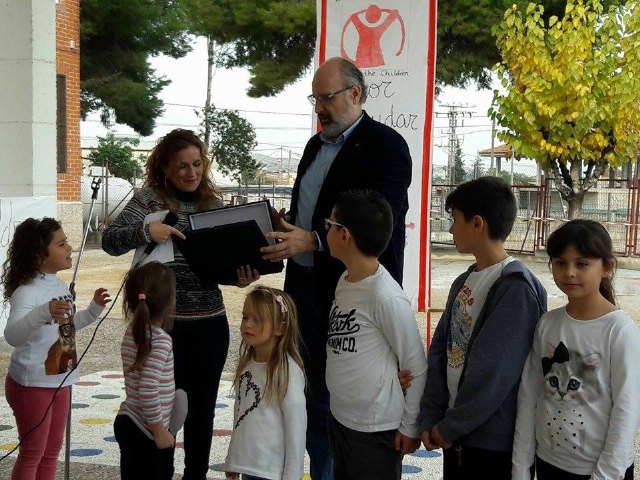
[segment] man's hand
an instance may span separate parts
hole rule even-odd
[[[275,208],[271,207],[270,212],[271,220],[273,225],[277,228],[281,225],[280,222],[281,220],[285,219],[285,215],[286,211],[283,207],[279,212]]]
[[[402,455],[412,453],[419,448],[420,444],[420,440],[405,436],[405,435],[398,431],[397,430],[394,441],[395,448],[398,453]]]
[[[421,440],[426,450],[435,450],[440,448],[440,446],[435,443],[434,442],[430,431],[424,431],[421,435]]]
[[[411,381],[413,380],[413,377],[410,370],[401,370],[398,372],[398,376],[399,382],[402,390],[406,395],[406,392],[411,385]]]
[[[315,233],[310,231],[305,230],[290,224],[281,218],[279,227],[283,230],[281,231],[265,233],[265,238],[279,240],[276,244],[261,248],[260,251],[264,254],[262,258],[266,260],[274,261],[278,261],[290,258],[301,253],[315,251]]]

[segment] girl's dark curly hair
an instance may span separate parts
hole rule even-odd
[[[16,227],[13,237],[8,249],[6,261],[4,262],[1,280],[4,287],[4,299],[8,300],[18,287],[32,280],[38,273],[43,260],[48,254],[48,247],[56,231],[62,228],[61,224],[53,218],[45,217],[41,220],[30,218],[26,219]]]

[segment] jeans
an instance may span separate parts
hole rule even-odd
[[[70,387],[64,387],[56,392],[56,388],[27,387],[19,384],[7,375],[5,382],[5,396],[13,411],[16,420],[19,437],[22,443],[19,448],[18,456],[13,468],[12,475],[12,480],[55,480],[58,455],[62,447],[65,428],[70,406]],[[44,421],[34,431],[28,432],[33,428],[44,418]],[[45,417],[45,412],[53,397],[53,402]]]
[[[493,480],[511,480],[511,465],[512,451],[496,451],[467,446],[460,447],[452,446],[451,448],[443,449],[443,464],[444,480],[467,480],[480,476],[483,478],[489,478]]]
[[[297,307],[302,344],[300,348],[307,380],[307,429],[306,448],[310,458],[310,472],[312,480],[333,480],[333,463],[328,431],[329,395],[325,379],[326,357],[326,347],[330,304],[320,298],[312,269],[298,265],[290,259],[287,263],[287,269],[284,289],[293,299]]]

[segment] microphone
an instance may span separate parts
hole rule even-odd
[[[147,245],[140,258],[134,267],[135,268],[141,265],[151,253],[157,246],[159,244],[153,240]],[[173,226],[177,224],[179,219],[177,215],[173,212],[169,211],[166,215],[162,223],[169,226]]]

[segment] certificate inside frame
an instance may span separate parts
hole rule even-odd
[[[189,215],[191,229],[195,231],[197,230],[253,220],[255,220],[263,234],[275,230],[271,217],[271,208],[268,200],[261,200],[259,201],[219,208],[202,212],[197,212]],[[276,243],[276,239],[266,239],[271,246]]]

